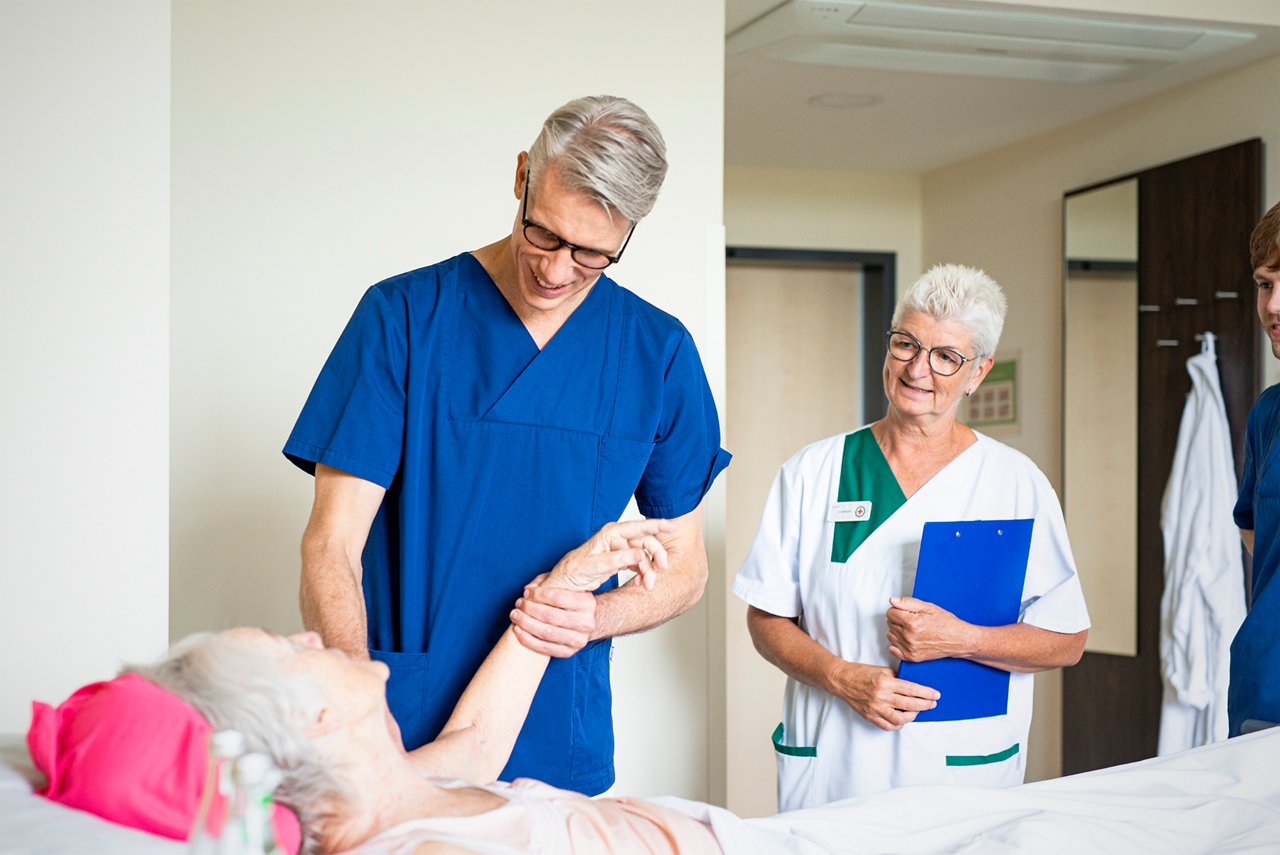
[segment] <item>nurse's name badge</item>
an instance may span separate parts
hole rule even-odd
[[[860,522],[869,519],[873,503],[869,501],[847,501],[834,503],[830,506],[827,521],[832,522]]]

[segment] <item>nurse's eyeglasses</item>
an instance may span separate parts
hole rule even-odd
[[[634,222],[622,246],[615,255],[611,256],[602,251],[579,246],[566,241],[556,234],[543,226],[527,218],[527,199],[529,186],[532,182],[531,174],[527,174],[522,203],[522,213],[521,222],[525,239],[536,248],[549,252],[556,251],[563,247],[568,248],[574,262],[585,268],[601,270],[619,261],[634,232]]]
[[[887,334],[889,355],[900,361],[909,363],[915,360],[922,349],[928,352],[928,364],[933,372],[942,376],[950,376],[956,374],[965,363],[977,358],[966,357],[953,348],[942,347],[936,348],[925,348],[921,342],[908,333],[891,329]]]

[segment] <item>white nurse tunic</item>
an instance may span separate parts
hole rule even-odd
[[[868,427],[805,446],[782,467],[772,486],[753,547],[736,578],[732,591],[751,605],[774,615],[797,618],[799,626],[825,648],[849,662],[898,667],[888,651],[886,613],[890,597],[911,595],[924,522],[1032,518],[1034,525],[1019,621],[1068,635],[1088,628],[1089,621],[1056,493],[1027,456],[983,434],[912,496],[905,499]],[[1032,703],[1032,675],[1012,673],[1007,715],[963,721],[910,723],[897,732],[886,732],[867,722],[842,700],[817,688],[787,679],[781,724],[774,734],[780,811],[812,807],[836,800],[909,785],[950,784],[996,787],[1022,783]]]

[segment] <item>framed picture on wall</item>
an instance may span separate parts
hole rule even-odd
[[[1018,396],[1018,355],[1014,354],[997,354],[995,362],[981,386],[965,402],[961,420],[973,427],[988,432],[1004,435],[1017,432],[1019,421]]]

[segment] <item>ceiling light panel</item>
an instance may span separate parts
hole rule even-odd
[[[1132,77],[1177,63],[1198,59],[1247,43],[1256,37],[1253,32],[1072,15],[1027,12],[1008,7],[964,8],[919,3],[792,0],[727,37],[726,48],[731,55],[747,53],[794,62],[819,65],[1070,82],[1094,82]]]
[[[891,30],[911,30],[1062,42],[1084,45],[1111,46],[1161,50],[1185,50],[1205,35],[1205,28],[1142,24],[1130,21],[1087,19],[1050,14],[953,8],[903,3],[859,3],[845,22],[853,26]]]

